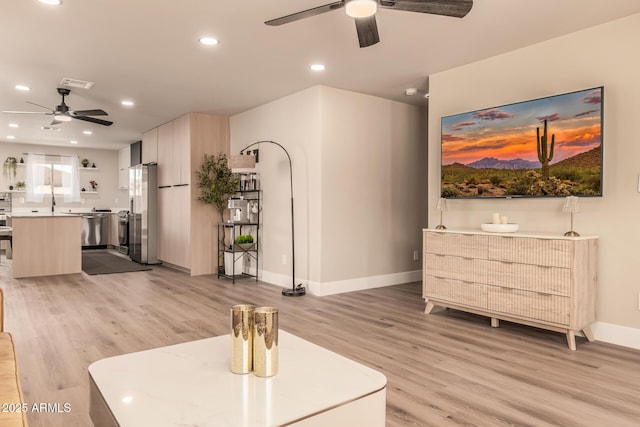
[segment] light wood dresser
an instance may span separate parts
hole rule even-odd
[[[435,306],[442,306],[491,317],[491,326],[498,327],[501,319],[559,332],[566,333],[569,349],[576,350],[575,333],[581,330],[589,341],[594,341],[590,326],[595,320],[595,303],[597,286],[598,238],[593,236],[583,237],[567,237],[541,234],[487,233],[480,231],[441,230],[425,229],[423,233],[423,297],[427,304],[425,313],[429,314]]]

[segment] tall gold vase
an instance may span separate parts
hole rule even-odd
[[[270,377],[276,375],[278,371],[278,309],[274,307],[259,307],[255,309],[255,323],[253,344],[254,346],[254,354],[253,358],[254,366],[254,375],[261,377]]]
[[[253,367],[253,346],[254,324],[254,314],[255,306],[251,305],[244,304],[231,306],[231,360],[230,367],[232,372],[238,374],[246,374],[252,371]]]

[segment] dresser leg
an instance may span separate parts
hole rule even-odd
[[[497,318],[491,317],[491,327],[496,328],[500,327],[499,326],[499,319]]]
[[[582,329],[582,331],[586,338],[591,342],[595,341],[595,339],[591,329],[590,326],[586,326],[586,327]]]
[[[570,330],[569,330],[566,332],[567,342],[570,350],[576,350],[576,346],[575,337],[574,331]]]
[[[426,314],[430,314],[430,313],[435,306],[435,304],[430,301],[427,301],[426,307],[424,313]]]

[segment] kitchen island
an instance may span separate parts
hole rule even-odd
[[[81,216],[59,213],[25,213],[23,214],[12,214],[10,219],[13,230],[13,278],[19,278],[76,273],[81,273],[82,264],[81,231]]]

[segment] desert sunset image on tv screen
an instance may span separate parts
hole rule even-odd
[[[442,168],[441,173],[441,195],[446,198],[485,197],[534,197],[601,196],[603,87],[599,87],[570,93],[445,117],[441,119]]]

